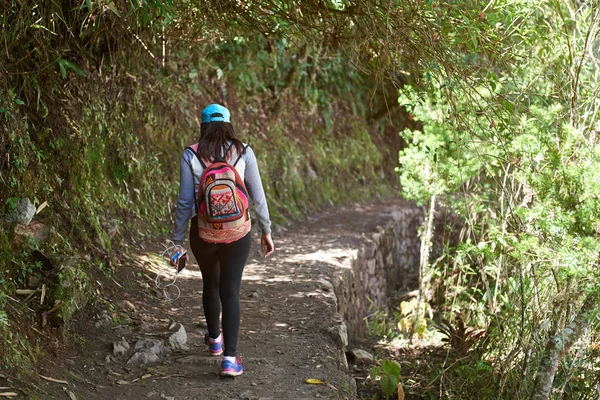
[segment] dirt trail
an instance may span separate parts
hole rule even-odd
[[[219,377],[219,357],[210,357],[202,340],[205,328],[201,302],[202,285],[200,273],[194,259],[178,280],[182,296],[176,301],[168,302],[158,297],[152,287],[156,270],[166,270],[157,255],[158,247],[133,252],[132,262],[115,267],[114,286],[104,285],[103,295],[114,300],[112,304],[99,304],[79,313],[71,328],[74,339],[61,363],[39,372],[47,376],[68,381],[68,386],[42,380],[36,383],[44,398],[69,399],[69,390],[76,399],[285,399],[354,399],[356,389],[346,366],[339,339],[330,329],[339,323],[334,292],[328,282],[346,257],[351,257],[364,241],[364,236],[387,222],[390,211],[403,205],[398,201],[344,208],[330,211],[273,234],[277,249],[271,258],[265,259],[260,256],[258,244],[254,242],[242,285],[241,297],[242,319],[238,348],[246,372],[236,379]],[[164,340],[172,322],[182,323],[187,332],[187,350],[171,350],[157,362],[140,366],[128,365],[127,361],[133,354],[133,344],[139,339],[152,338]],[[127,354],[120,357],[113,356],[113,342],[124,339],[132,345]],[[304,382],[308,378],[324,379],[325,384],[311,385]],[[105,325],[100,324],[102,311],[106,309],[111,317]]]

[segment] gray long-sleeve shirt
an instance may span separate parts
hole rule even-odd
[[[189,220],[196,215],[195,202],[197,195],[198,186],[204,169],[196,156],[191,149],[186,148],[183,153],[180,163],[180,189],[177,204],[175,226],[173,234],[173,242],[178,245],[182,245],[189,225]],[[236,165],[236,169],[244,182],[251,198],[261,231],[265,234],[271,233],[270,226],[271,225],[268,208],[257,164],[256,158],[251,148],[247,145],[246,150]],[[228,160],[233,163],[236,160]]]

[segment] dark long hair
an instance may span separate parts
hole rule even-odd
[[[236,138],[233,126],[227,122],[223,122],[213,121],[213,122],[201,124],[201,131],[198,148],[198,156],[202,159],[211,161],[215,159],[220,159],[229,146],[227,142],[230,141],[232,145],[231,150],[235,150],[236,154],[240,155],[244,153],[245,149],[243,144],[240,140]],[[225,155],[224,159],[227,160],[231,153]]]

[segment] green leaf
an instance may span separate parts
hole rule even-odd
[[[63,64],[59,62],[60,73],[62,78],[66,78],[67,71]]]
[[[19,105],[24,105],[24,102],[21,100],[17,98],[15,98],[15,103]]]
[[[373,382],[375,382],[378,374],[379,374],[380,370],[380,368],[378,367],[372,367],[370,370],[370,377]]]
[[[78,65],[66,59],[60,59],[56,60],[59,65],[60,71],[62,78],[66,78],[67,74],[68,69],[69,70],[81,76],[85,76],[85,72],[84,71],[80,69]]]
[[[383,373],[392,375],[399,376],[400,372],[400,366],[397,362],[386,359],[382,361],[381,366]]]
[[[9,198],[6,200],[6,204],[9,210],[13,210],[16,209],[19,199],[20,198]]]
[[[397,388],[398,382],[398,377],[394,375],[383,375],[380,380],[380,386],[382,390],[386,396],[389,396],[393,394]]]
[[[111,2],[105,5],[113,12],[113,13],[119,17],[121,17],[120,13],[119,12],[113,2]]]

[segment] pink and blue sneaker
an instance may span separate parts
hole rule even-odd
[[[223,352],[223,338],[222,334],[220,334],[218,340],[216,341],[209,336],[208,330],[205,334],[204,338],[204,342],[208,347],[209,351],[212,356],[218,356],[222,354]]]
[[[243,372],[242,361],[241,357],[237,356],[239,357],[235,357],[234,361],[230,361],[232,357],[223,357],[221,365],[221,376],[240,376]]]

